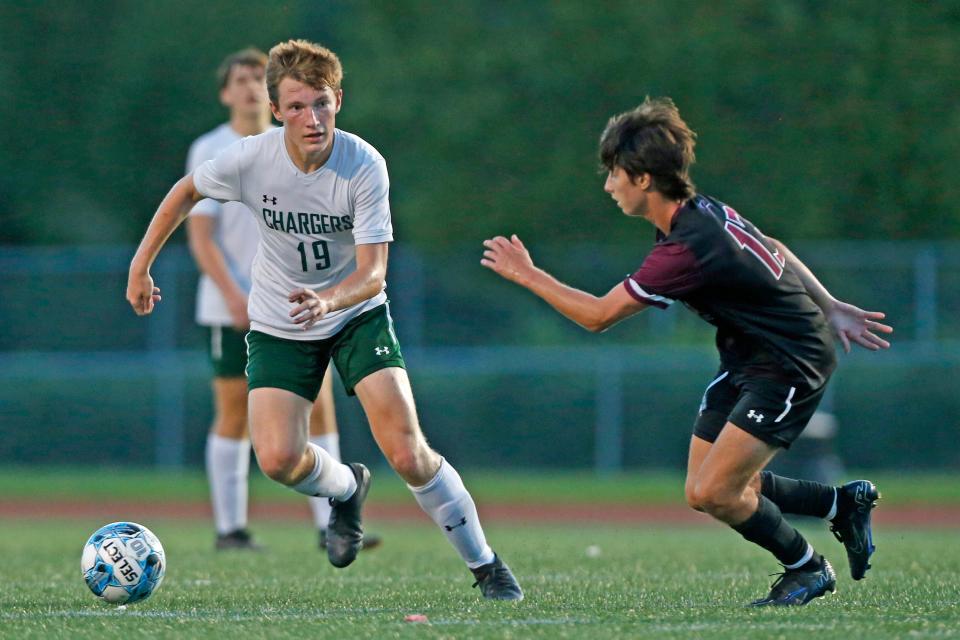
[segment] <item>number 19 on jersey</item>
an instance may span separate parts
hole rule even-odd
[[[314,262],[314,270],[322,270],[330,267],[330,258],[326,241],[322,240],[318,240],[311,243],[310,245]],[[305,272],[309,271],[310,264],[308,261],[308,251],[305,242],[300,242],[297,248],[300,254],[302,270]]]

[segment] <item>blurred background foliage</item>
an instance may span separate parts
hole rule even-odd
[[[0,244],[135,243],[166,190],[181,175],[189,142],[224,120],[213,72],[224,54],[251,44],[264,49],[288,37],[312,38],[337,50],[345,66],[345,103],[337,124],[373,142],[389,161],[397,239],[422,251],[509,232],[553,242],[650,241],[649,226],[622,218],[603,192],[596,161],[596,141],[609,115],[634,107],[646,95],[671,95],[700,137],[694,177],[700,189],[733,204],[768,233],[788,239],[960,237],[960,182],[955,178],[960,145],[960,84],[955,66],[960,57],[960,2],[772,0],[637,2],[280,2],[67,0],[62,2],[0,2],[0,110],[4,153],[0,155]]]
[[[500,232],[521,234],[541,265],[573,285],[599,294],[638,266],[654,238],[649,224],[625,218],[603,192],[595,145],[608,118],[653,95],[671,95],[700,138],[694,177],[700,189],[730,203],[768,233],[789,241],[838,297],[888,312],[897,333],[890,353],[845,357],[826,404],[839,420],[838,453],[867,468],[957,467],[956,424],[936,417],[960,415],[955,379],[960,356],[960,183],[956,178],[960,149],[960,2],[776,0],[518,1],[320,1],[282,2],[154,0],[0,0],[0,334],[0,463],[200,464],[210,411],[204,336],[192,321],[196,271],[183,245],[164,250],[153,274],[164,289],[163,312],[137,319],[123,299],[127,262],[158,203],[182,172],[191,141],[225,120],[214,72],[224,55],[250,45],[265,49],[292,36],[318,40],[339,53],[346,71],[339,126],[362,136],[383,152],[391,170],[395,235],[388,291],[430,439],[451,458],[472,466],[642,468],[682,465],[694,408],[716,367],[709,326],[679,309],[648,314],[594,337],[548,309],[546,304],[480,268],[480,240]],[[346,455],[370,461],[380,459],[357,404],[340,396]]]

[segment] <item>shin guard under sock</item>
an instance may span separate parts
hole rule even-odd
[[[743,523],[731,526],[746,539],[770,551],[782,565],[789,569],[801,567],[816,556],[813,549],[795,528],[785,521],[779,508],[770,499],[760,495],[758,510]]]

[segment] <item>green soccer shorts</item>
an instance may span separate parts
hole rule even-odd
[[[248,389],[263,388],[280,388],[296,394],[312,402],[317,398],[329,361],[333,360],[348,395],[355,395],[354,387],[365,377],[378,370],[390,367],[406,368],[394,330],[387,302],[353,318],[334,336],[323,340],[303,341],[280,338],[257,331],[247,333],[247,367]]]
[[[246,331],[234,329],[230,326],[208,326],[208,353],[215,377],[222,378],[244,378],[247,362],[247,348],[245,342]]]

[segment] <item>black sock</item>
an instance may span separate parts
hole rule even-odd
[[[769,471],[762,471],[760,475],[761,479],[761,494],[769,499],[777,505],[782,513],[811,516],[825,518],[829,513],[833,505],[835,496],[840,499],[840,492],[836,492],[835,487],[811,481],[792,479],[778,476]],[[838,501],[838,510],[840,506]]]
[[[802,560],[806,553],[809,546],[801,534],[784,519],[780,510],[770,499],[760,495],[758,510],[744,522],[731,527],[746,539],[768,550],[785,566],[793,565]]]
[[[837,516],[845,515],[856,509],[857,505],[853,496],[844,491],[839,488],[836,489],[837,495]]]
[[[814,551],[814,552],[810,560],[799,568],[800,570],[807,571],[815,571],[820,569],[823,567],[824,557],[820,554]]]

